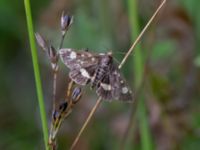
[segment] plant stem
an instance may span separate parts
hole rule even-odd
[[[33,28],[32,18],[31,14],[30,1],[28,0],[24,0],[25,10],[26,14],[27,24],[29,36],[31,50],[32,60],[34,72],[36,88],[37,92],[37,96],[39,104],[40,113],[42,125],[44,139],[45,145],[45,149],[48,150],[48,129],[46,115],[44,101],[43,97],[42,86],[40,76],[38,61],[37,52],[35,41],[35,38]]]
[[[102,100],[101,97],[99,97],[92,109],[87,118],[80,130],[73,143],[71,147],[70,146],[70,150],[73,150],[77,143],[80,138],[81,135],[84,130],[88,124],[92,117],[95,112],[99,106]]]
[[[163,0],[163,1],[155,12],[150,19],[137,38],[128,51],[118,67],[120,70],[122,66],[123,66],[126,61],[128,57],[134,49],[143,35],[144,33],[150,25],[155,18],[158,13],[162,7],[163,7],[166,2],[166,0]],[[81,128],[81,129],[75,139],[70,149],[71,150],[75,147],[82,133],[88,124],[102,100],[100,97],[99,97],[89,115]],[[138,82],[138,90],[135,97],[137,98],[140,94],[144,80],[142,79],[144,79],[142,75],[144,70],[145,69],[141,68],[141,73],[140,71],[141,76],[141,80],[139,84]],[[128,133],[132,133],[131,131],[132,121],[129,124],[130,128],[129,126],[127,132],[125,135],[129,136]],[[126,142],[126,138],[128,137],[124,137],[124,141],[121,146],[121,149],[125,149],[124,148]],[[133,113],[136,111],[133,108],[132,111],[131,116],[134,117]],[[140,62],[138,61],[136,61],[136,64]],[[136,12],[134,16],[138,16],[136,14]],[[137,32],[136,32],[135,36],[137,36]],[[138,31],[139,33],[139,29],[135,30]],[[145,113],[141,114],[143,115],[144,114],[145,116]],[[131,118],[131,120],[134,120],[134,119]],[[141,58],[141,54],[140,52],[140,56]],[[133,22],[131,23],[134,23],[134,19]],[[147,132],[146,130],[143,131]],[[137,106],[133,107],[136,108],[136,107]],[[144,113],[143,109],[142,110]],[[144,136],[147,137],[149,136]],[[132,38],[134,38],[133,36]],[[146,129],[148,129],[147,127]],[[146,139],[145,141],[147,141]],[[147,143],[146,145],[148,145]]]
[[[139,115],[139,126],[141,137],[142,150],[150,150],[152,146],[151,139],[151,137],[149,131],[148,123],[146,113],[143,113],[147,111],[146,110],[144,103],[144,99],[143,98],[139,98],[139,103],[138,107]],[[143,75],[143,69],[144,71],[143,62],[143,57],[141,49],[141,45],[138,44],[138,45],[135,50],[135,54],[133,55],[134,70],[135,76],[134,75],[135,80],[134,81],[135,87],[136,89],[139,88],[142,81]],[[138,9],[137,0],[128,0],[128,7],[130,24],[131,34],[132,40],[134,40],[137,36],[139,33],[139,24],[138,13],[137,7]],[[133,127],[131,127],[129,132],[133,132]],[[135,55],[137,56],[135,58],[134,55]],[[141,124],[144,123],[145,121],[145,124]],[[133,118],[133,115],[132,116]]]
[[[137,4],[137,0],[128,0],[128,9],[130,25],[131,34],[131,38],[132,40],[136,39],[139,34],[139,24]],[[135,88],[138,88],[142,80],[143,65],[141,46],[139,43],[136,48],[135,46],[135,52],[136,53],[132,54],[133,58],[134,68],[135,78],[134,82]],[[135,56],[137,57],[134,57]]]

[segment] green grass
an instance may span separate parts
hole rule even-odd
[[[29,36],[30,44],[32,59],[33,66],[35,79],[37,94],[37,96],[39,104],[40,113],[42,125],[44,139],[45,145],[46,150],[48,150],[48,130],[46,114],[44,102],[43,95],[42,86],[40,76],[40,74],[38,62],[37,51],[35,42],[35,38],[33,28],[33,26],[31,14],[30,1],[28,0],[24,0],[25,10],[26,14],[27,24]]]
[[[137,112],[139,119],[139,125],[141,141],[141,146],[142,150],[149,150],[153,149],[153,145],[149,130],[148,121],[146,110],[144,97],[142,95],[136,100],[139,101],[138,104]],[[134,66],[134,81],[135,89],[137,89],[139,88],[141,83],[142,83],[143,73],[144,68],[143,59],[145,59],[141,56],[145,56],[142,53],[140,44],[138,44],[138,45],[134,51],[133,55],[132,53],[132,58]],[[130,26],[131,34],[132,41],[134,41],[139,34],[140,30],[140,28],[138,16],[138,9],[137,0],[128,0],[128,9]]]

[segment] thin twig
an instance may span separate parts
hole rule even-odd
[[[53,71],[53,109],[52,107],[53,112],[56,108],[55,109],[56,105],[56,99],[57,85],[57,78],[58,70],[59,68],[58,63],[56,63],[54,68]],[[62,33],[61,40],[61,41],[59,45],[58,49],[61,49],[62,48],[66,33],[67,32]]]
[[[57,85],[57,80],[58,67],[56,63],[56,67],[57,69],[55,70],[53,70],[53,106],[52,110],[54,111],[55,109],[56,99]]]
[[[82,133],[91,119],[94,113],[97,109],[99,105],[102,100],[100,96],[97,101],[91,111],[89,115],[83,125],[75,139],[70,149],[70,150],[74,150],[73,149],[76,145],[76,144],[78,141]]]
[[[59,68],[58,63],[58,59],[57,61],[54,65],[53,70],[52,68],[53,72],[53,101],[52,112],[55,112],[56,108],[56,100],[57,86],[57,77]],[[66,33],[67,32],[62,32],[61,40],[59,46],[58,45],[58,50],[62,48]],[[56,149],[56,145],[51,145],[52,150]],[[60,122],[62,122],[61,120]]]
[[[135,47],[136,45],[139,41],[143,35],[144,33],[150,25],[160,10],[164,5],[166,1],[167,0],[163,0],[163,1],[155,12],[146,25],[139,35],[135,41],[132,45],[130,49],[128,51],[118,67],[120,70],[121,68],[127,59],[128,57],[131,53]],[[74,150],[73,149],[76,145],[82,133],[91,119],[94,114],[94,113],[98,107],[101,101],[102,101],[101,97],[99,97],[93,108],[89,114],[89,115],[83,125],[75,139],[70,149],[70,150]]]
[[[135,47],[136,45],[139,41],[143,35],[144,33],[150,25],[160,10],[164,5],[166,2],[166,0],[163,0],[163,1],[157,9],[153,15],[148,22],[139,35],[136,39],[134,43],[132,44],[131,48],[130,48],[121,62],[121,65],[120,63],[119,68],[121,68],[123,64],[124,64],[128,57],[131,53]]]
[[[63,45],[63,44],[65,37],[66,33],[65,31],[62,35],[60,44],[59,49],[61,49]]]
[[[126,143],[130,137],[130,134],[134,134],[131,132],[133,128],[133,124],[135,119],[135,113],[137,106],[137,102],[139,101],[135,101],[135,102],[131,110],[131,114],[129,122],[124,134],[122,138],[122,141],[120,146],[120,150],[124,150],[125,148]],[[147,58],[144,69],[143,74],[143,76],[141,84],[140,84],[138,89],[136,93],[135,99],[137,100],[139,96],[142,91],[142,87],[144,86],[145,80],[147,74],[146,69],[147,71],[149,60],[150,62],[150,57],[151,51],[148,51]],[[154,18],[159,11],[164,5],[166,2],[166,0],[163,0],[162,2],[151,18],[149,22],[149,23],[153,21],[151,20],[154,19]],[[132,51],[132,49],[129,50]]]

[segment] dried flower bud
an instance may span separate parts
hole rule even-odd
[[[65,32],[69,29],[70,26],[73,22],[73,16],[64,15],[66,14],[63,12],[61,18],[61,29],[64,33]]]
[[[57,52],[53,46],[50,46],[50,48],[48,48],[48,55],[50,59],[52,66],[53,69],[56,69],[57,65],[56,65],[58,61],[58,56]]]
[[[73,103],[79,102],[77,101],[80,99],[81,95],[81,88],[80,87],[76,87],[73,91],[71,98]]]
[[[68,104],[69,103],[65,102],[63,103],[59,106],[59,110],[62,112],[64,112],[66,109],[68,105]]]
[[[58,118],[59,114],[58,111],[55,110],[52,115],[54,121]]]
[[[39,33],[35,33],[35,35],[38,45],[45,51],[49,50],[48,49],[48,45],[47,42]]]

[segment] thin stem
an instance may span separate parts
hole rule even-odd
[[[141,138],[142,146],[144,150],[152,149],[152,144],[149,132],[146,114],[146,111],[143,98],[140,99],[140,102],[138,99],[138,93],[136,93],[136,99],[132,109],[129,123],[122,140],[122,143],[120,148],[121,150],[126,149],[125,146],[128,141],[132,138],[133,133],[133,129],[135,121],[135,111],[137,106],[138,100],[139,102],[139,107],[138,109],[139,113],[139,117]],[[144,84],[145,76],[146,73],[144,73],[146,66],[143,70],[142,56],[140,47],[139,46],[136,52],[141,52],[136,54],[138,56],[134,59],[135,73],[135,87],[139,89],[140,93],[142,92],[140,88]],[[133,37],[135,37],[137,32],[139,32],[138,26],[139,28],[138,21],[137,16],[138,16],[135,11],[138,11],[136,10],[137,6],[136,1],[129,0],[129,17],[132,24],[132,31]],[[144,34],[144,33],[146,29],[151,23],[154,19],[160,10],[164,5],[166,2],[166,0],[163,0],[162,2],[155,12],[142,31],[138,37],[135,42],[140,40],[141,36],[140,35]],[[135,46],[134,42],[133,44],[129,51],[131,52]],[[125,60],[128,58],[126,57],[123,59]],[[148,60],[145,62],[148,63]],[[132,7],[130,6],[134,6],[134,8]]]
[[[152,22],[160,10],[164,5],[166,2],[166,0],[163,0],[159,7],[158,8],[148,22],[139,35],[136,39],[134,43],[133,43],[131,47],[126,54],[121,63],[119,66],[120,69],[122,66],[126,61],[128,57],[131,53],[135,47],[136,45],[139,41],[146,30]]]
[[[57,86],[57,76],[59,68],[58,63],[56,63],[54,68],[53,71],[53,106],[52,110],[55,111],[56,107],[55,109],[56,105],[56,100]],[[62,48],[66,33],[65,31],[64,33],[62,32],[61,40],[60,44],[58,48],[58,50]]]
[[[151,18],[147,24],[139,35],[136,39],[134,43],[133,43],[131,47],[128,51],[118,67],[120,70],[121,68],[124,64],[128,57],[131,53],[135,47],[138,42],[141,38],[146,30],[152,22],[153,21],[155,17],[158,13],[166,1],[167,0],[163,0],[163,1],[156,11]],[[99,105],[102,100],[101,97],[99,97],[90,113],[89,114],[89,115],[83,125],[75,139],[70,149],[70,150],[74,150],[73,149],[76,145],[82,133],[91,119]]]
[[[42,125],[44,139],[45,145],[45,149],[48,150],[48,129],[46,115],[44,102],[43,95],[42,86],[40,76],[38,61],[36,46],[35,42],[35,38],[33,28],[32,18],[31,14],[30,1],[28,0],[24,0],[25,11],[26,13],[27,24],[29,36],[31,50],[32,60],[34,72],[36,87],[37,92],[37,96],[39,104],[40,113]]]
[[[59,68],[58,63],[56,63],[54,68],[53,71],[53,107],[52,109],[54,112],[56,104],[56,99],[57,85],[57,78],[58,70]],[[64,33],[62,32],[61,40],[60,44],[58,48],[58,50],[62,48],[66,33],[65,31]]]
[[[53,68],[53,106],[52,110],[54,111],[56,108],[55,109],[56,103],[56,99],[57,85],[57,78],[58,68],[57,63],[55,69],[56,67],[55,71]]]
[[[73,150],[77,143],[82,133],[91,119],[93,115],[97,109],[102,100],[100,96],[97,101],[89,114],[87,118],[79,132],[74,141],[70,149],[71,150]]]
[[[62,32],[61,41],[59,47],[60,50],[62,48],[65,37],[67,30],[66,32]]]

